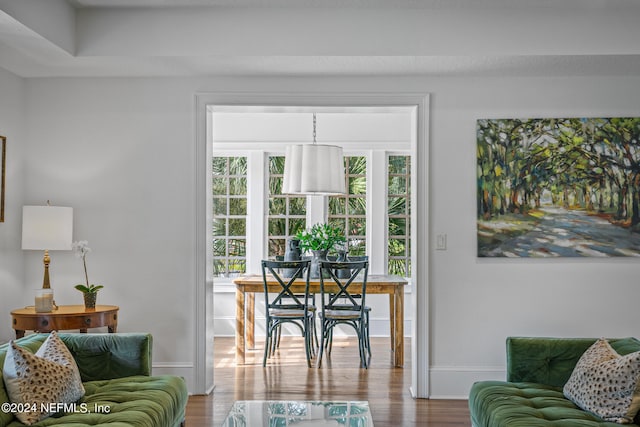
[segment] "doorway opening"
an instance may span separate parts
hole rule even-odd
[[[426,398],[427,343],[426,310],[415,310],[416,305],[426,306],[428,269],[426,249],[419,244],[411,246],[408,242],[425,241],[415,237],[419,231],[427,229],[419,213],[426,212],[426,181],[421,170],[426,171],[426,125],[428,98],[424,96],[402,96],[404,103],[393,102],[395,98],[383,96],[370,104],[357,97],[347,100],[336,98],[302,104],[302,100],[313,101],[313,96],[282,96],[278,101],[228,102],[227,95],[198,95],[198,153],[205,156],[199,160],[198,176],[207,199],[200,203],[206,214],[200,228],[207,238],[204,242],[205,261],[199,265],[205,283],[198,299],[200,327],[196,337],[200,344],[196,379],[202,377],[202,389],[207,393],[214,385],[212,344],[216,337],[235,334],[235,288],[232,278],[245,273],[258,273],[261,259],[276,256],[294,227],[330,220],[362,225],[345,229],[357,247],[370,257],[372,274],[398,273],[402,267],[410,283],[405,292],[405,335],[412,340],[412,396]],[[324,196],[312,196],[303,202],[282,200],[270,191],[269,183],[277,182],[280,171],[274,169],[288,144],[312,143],[310,116],[318,116],[317,142],[343,146],[345,158],[361,167],[351,178],[365,182],[364,197],[353,195],[353,200],[329,200]],[[373,299],[372,336],[388,335],[388,302]],[[402,204],[390,183],[397,183],[409,179],[405,212],[398,212],[397,204]],[[399,162],[407,166],[404,176],[391,172]],[[262,334],[259,313],[256,317],[256,336]],[[235,95],[247,101],[251,95]],[[390,217],[390,205],[397,208]],[[359,212],[356,200],[365,211]],[[397,228],[404,221],[406,229]]]

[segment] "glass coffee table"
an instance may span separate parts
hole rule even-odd
[[[332,426],[341,427],[374,427],[373,422],[367,401],[236,401],[232,407],[222,427],[299,427],[328,427]]]

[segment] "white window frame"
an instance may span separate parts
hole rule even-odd
[[[344,151],[344,156],[361,156],[366,158],[367,164],[366,178],[367,182],[366,204],[367,210],[366,241],[367,254],[370,260],[370,274],[386,274],[388,269],[387,235],[388,157],[392,155],[411,156],[411,151],[363,150]],[[265,258],[268,251],[268,185],[265,181],[268,177],[268,166],[269,156],[281,156],[285,153],[274,150],[228,150],[214,150],[213,156],[243,156],[247,158],[247,246],[246,257],[247,273],[259,273],[261,260]],[[306,223],[308,227],[319,222],[325,222],[328,216],[328,196],[307,196],[307,208]],[[229,292],[234,291],[233,278],[216,278],[215,289]],[[380,193],[381,197],[372,196]]]
[[[263,206],[264,212],[263,211],[264,221],[264,241],[263,243],[264,247],[263,254],[264,257],[268,256],[269,246],[268,224],[269,216],[269,188],[270,170],[269,172],[270,157],[284,157],[285,153],[270,152],[266,152],[264,156],[265,168],[264,172],[265,176],[264,183],[264,202]],[[307,197],[305,208],[306,215],[305,216],[305,221],[308,227],[310,226],[308,222],[309,214],[309,200]],[[287,226],[287,233],[289,231]]]
[[[227,206],[225,215],[223,216],[226,221],[226,226],[225,228],[227,232],[224,237],[225,243],[225,265],[229,260],[228,252],[229,238],[229,222],[230,218],[228,214],[229,208],[229,201],[237,197],[231,197],[227,193]],[[229,159],[230,158],[239,158],[241,157],[246,158],[246,154],[234,154],[230,152],[226,152],[222,154],[219,153],[212,156],[211,161],[216,157]],[[248,189],[244,196],[247,201],[247,208],[245,216],[245,221],[248,220],[249,213],[248,206],[249,200]],[[245,268],[246,266],[247,256],[246,252],[247,236],[246,222],[245,223],[245,235],[243,236],[245,241]],[[229,179],[231,175],[227,173],[222,177],[228,179]],[[212,174],[211,179],[213,179],[220,176]],[[224,278],[224,276],[215,276],[217,279]],[[213,241],[220,236],[212,236]],[[214,219],[216,219],[216,215],[212,213]]]
[[[376,212],[371,209],[371,195],[374,194],[371,190],[372,188],[370,182],[372,175],[370,172],[372,155],[371,154],[373,150],[368,150],[364,151],[360,150],[361,151],[347,151],[343,152],[344,157],[364,157],[366,160],[366,174],[365,172],[366,185],[365,204],[366,214],[365,241],[366,252],[365,255],[369,255],[370,263],[370,269],[375,260],[371,258],[370,246],[371,242],[371,231],[376,228],[371,228],[369,223],[371,218],[371,213]],[[328,197],[326,198],[327,204],[325,218],[320,222],[325,222],[328,218]],[[348,205],[344,207],[348,210]]]
[[[410,168],[408,172],[410,180],[409,183],[409,187],[411,191],[407,201],[411,204],[411,208],[408,213],[407,220],[411,222],[409,238],[411,241],[411,235],[415,226],[413,212],[413,204],[414,182],[413,163],[415,160],[411,153],[406,151],[388,151],[385,155],[385,179],[387,182],[387,193],[385,193],[385,203],[384,207],[385,211],[385,244],[387,244],[388,238],[388,185],[388,177],[389,157],[396,156],[408,156],[410,159]],[[413,274],[414,265],[412,258],[413,248],[411,247],[407,256],[409,259],[410,270],[405,277],[411,284],[411,278]],[[388,267],[389,259],[387,247],[385,245],[385,270],[388,271]]]

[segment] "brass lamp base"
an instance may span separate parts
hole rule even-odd
[[[43,261],[44,265],[43,289],[50,289],[49,267],[50,261],[50,257],[47,249],[46,251],[45,249]]]

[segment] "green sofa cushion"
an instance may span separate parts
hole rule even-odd
[[[562,388],[536,383],[492,381],[484,381],[473,384],[469,397],[469,405],[473,426],[511,427],[620,427],[620,424],[605,422],[600,418],[579,408],[563,396]],[[626,424],[631,427],[636,424]]]
[[[585,351],[595,342],[595,338],[508,337],[507,342],[507,381],[481,381],[472,385],[469,396],[469,407],[472,425],[479,427],[614,427],[621,424],[606,422],[595,415],[581,409],[564,397],[562,388],[570,376],[577,362]],[[640,341],[634,338],[610,339],[612,348],[622,355],[640,350]],[[626,425],[640,427],[637,416],[634,424]]]
[[[71,427],[95,426],[114,427],[178,427],[184,419],[188,395],[185,379],[175,376],[151,376],[151,361],[152,337],[148,334],[127,333],[109,334],[76,334],[60,333],[59,335],[74,357],[79,368],[86,392],[75,411],[67,414],[57,414],[33,425],[40,427],[52,426]],[[33,334],[15,341],[21,346],[35,353],[48,334]],[[12,414],[0,411],[0,427],[13,427],[24,426]],[[2,378],[2,371],[0,368],[0,402],[9,402]],[[0,345],[0,367],[3,365],[8,344]]]
[[[135,376],[110,380],[84,382],[86,393],[75,413],[60,414],[43,420],[33,425],[40,427],[52,426],[67,427],[94,426],[107,426],[111,427],[128,426],[143,427],[176,426],[184,419],[187,396],[187,391],[185,383],[181,378],[174,376]],[[16,420],[7,427],[19,427],[23,425]],[[83,413],[82,404],[86,404],[86,408],[90,413]]]

